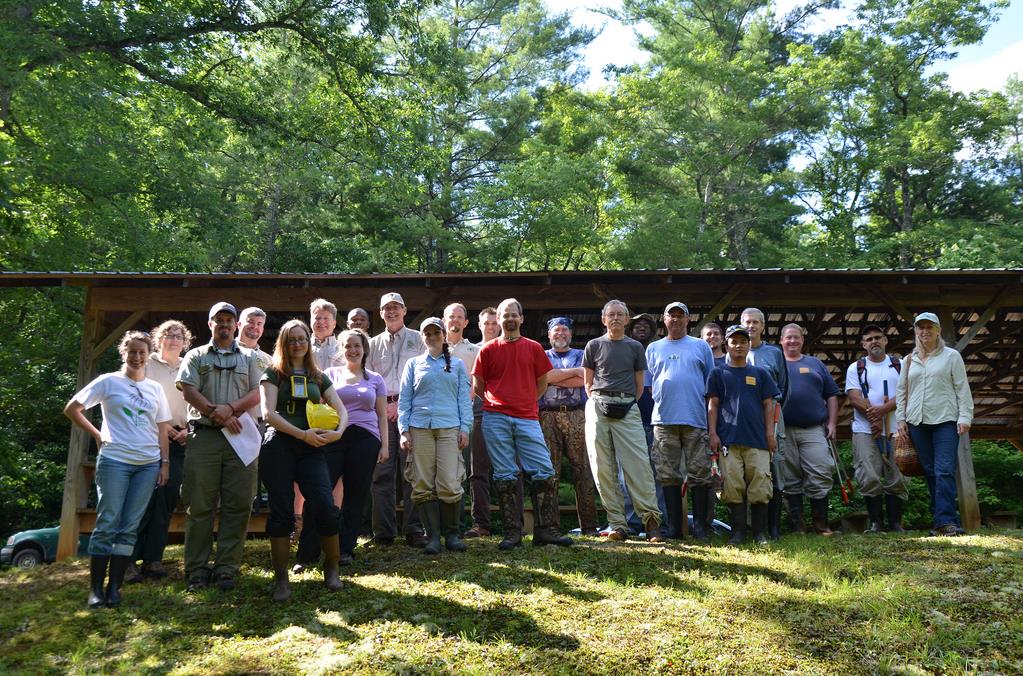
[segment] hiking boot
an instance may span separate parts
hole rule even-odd
[[[151,562],[143,562],[141,569],[141,574],[145,577],[156,580],[165,578],[168,574],[161,561],[153,561]]]
[[[490,530],[477,524],[474,525],[461,536],[465,539],[478,538],[485,537],[489,537],[491,534]]]
[[[644,524],[646,535],[646,541],[653,543],[661,543],[665,542],[665,538],[661,534],[659,529],[660,525],[655,517],[648,517]]]
[[[615,541],[620,542],[628,540],[628,534],[626,530],[621,528],[614,528],[608,533],[607,538],[610,541]]]
[[[124,584],[138,584],[142,582],[144,578],[143,574],[137,566],[135,561],[130,560],[124,574]]]
[[[415,531],[405,535],[405,539],[407,546],[421,549],[426,547],[431,541],[427,535],[421,531]]]

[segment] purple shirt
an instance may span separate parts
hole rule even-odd
[[[368,431],[380,440],[380,434],[376,409],[376,398],[387,396],[387,388],[382,376],[369,370],[365,372],[368,380],[361,380],[354,384],[347,384],[343,383],[342,367],[331,367],[323,371],[335,386],[338,395],[348,412],[349,420],[349,426],[355,425]]]

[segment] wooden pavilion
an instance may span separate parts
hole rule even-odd
[[[516,297],[525,308],[524,334],[545,341],[545,321],[554,314],[570,315],[575,322],[574,341],[578,346],[602,332],[598,311],[608,299],[623,299],[633,313],[649,312],[657,317],[668,301],[683,300],[691,310],[694,327],[711,320],[725,325],[736,322],[743,308],[756,305],[767,315],[767,340],[774,340],[784,323],[799,322],[808,332],[805,351],[822,359],[842,386],[846,366],[861,354],[858,331],[865,322],[888,327],[890,353],[903,354],[912,346],[912,318],[918,311],[931,310],[940,316],[944,340],[964,355],[976,405],[972,438],[1010,440],[1023,451],[1023,269],[946,270],[757,269],[747,270],[554,271],[511,273],[361,274],[0,272],[0,287],[76,286],[85,288],[82,338],[77,377],[79,388],[95,376],[97,361],[127,329],[152,327],[170,316],[183,320],[200,342],[209,338],[205,315],[212,304],[225,299],[240,308],[256,304],[269,314],[263,345],[268,347],[279,326],[290,317],[307,317],[309,302],[321,296],[335,303],[341,314],[353,307],[366,307],[374,318],[374,332],[383,328],[375,310],[382,292],[400,291],[409,311],[406,323],[415,327],[426,316],[439,315],[448,303],[458,301],[468,306],[471,315],[508,297]],[[93,514],[87,508],[90,439],[76,428],[71,431],[61,524],[60,559],[73,554],[78,533],[91,531]],[[969,440],[960,447],[960,502],[964,525],[971,531],[980,525]],[[846,439],[851,415],[847,406],[841,419]],[[473,325],[467,337],[478,336]]]

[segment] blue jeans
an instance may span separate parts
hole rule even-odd
[[[495,481],[505,481],[516,480],[519,475],[519,462],[523,472],[533,480],[539,481],[555,476],[550,454],[538,420],[524,419],[484,410],[482,421],[483,433],[493,469],[493,477]]]
[[[952,524],[960,525],[957,508],[957,493],[956,478],[959,437],[955,420],[936,424],[908,425],[910,434],[917,451],[920,462],[924,470],[926,482],[930,493],[933,524],[936,528]]]
[[[135,465],[107,458],[101,451],[96,464],[95,482],[97,488],[96,523],[89,543],[89,554],[95,556],[132,556],[136,541],[138,526],[146,510],[158,479],[160,467],[159,461],[143,465]]]

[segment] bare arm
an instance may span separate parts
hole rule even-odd
[[[587,396],[592,396],[591,394],[594,376],[594,372],[593,369],[585,368],[584,366],[584,385]]]
[[[157,480],[157,485],[162,486],[166,485],[169,479],[169,442],[170,434],[174,431],[169,422],[157,422],[161,465]]]
[[[378,428],[380,435],[381,445],[377,461],[379,463],[385,462],[389,456],[389,432],[387,414],[387,407],[386,396],[378,396],[376,399],[375,408],[378,420]]]
[[[640,370],[635,372],[635,386],[636,398],[638,399],[643,396],[644,390],[644,377],[645,371]]]
[[[64,410],[65,416],[69,418],[73,424],[87,432],[95,441],[97,448],[99,448],[102,442],[100,432],[84,414],[84,405],[74,400],[69,401]]]
[[[720,439],[717,434],[717,425],[719,405],[719,397],[708,397],[707,401],[708,411],[707,419],[708,421],[708,427],[709,441],[712,454],[718,454],[721,444]]]
[[[774,413],[778,403],[773,399],[763,399],[763,411],[765,423],[765,434],[769,452],[773,455],[777,449],[777,439],[775,435],[774,424]]]
[[[473,392],[474,396],[480,398],[481,400],[484,399],[485,387],[485,382],[479,375],[473,375]]]
[[[554,369],[548,372],[547,377],[549,385],[557,385],[563,387],[579,387],[583,386],[584,370],[582,367],[573,367],[575,368]]]
[[[302,430],[289,422],[277,412],[278,387],[268,381],[262,381],[260,389],[262,394],[261,403],[261,408],[264,419],[268,425],[280,432],[301,440],[307,444],[314,447],[322,446],[330,441],[324,436],[319,435],[312,430]]]
[[[827,398],[827,424],[826,422],[827,437],[833,440],[836,438],[837,430],[837,419],[839,406],[838,397],[834,395]],[[773,415],[772,422],[773,424]]]
[[[547,388],[547,374],[543,374],[536,379],[536,398],[537,400],[544,395]]]

